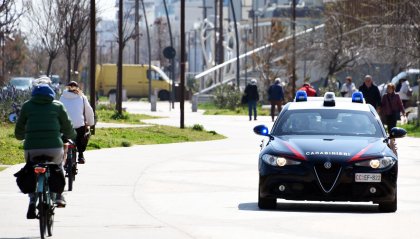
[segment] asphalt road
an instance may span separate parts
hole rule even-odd
[[[65,209],[56,209],[53,238],[142,238],[161,239],[208,238],[336,238],[346,239],[363,238],[420,238],[420,139],[406,138],[398,140],[400,159],[399,163],[398,200],[398,211],[394,213],[379,213],[376,205],[365,203],[337,203],[299,202],[278,200],[277,210],[268,211],[259,210],[257,206],[257,189],[258,185],[257,158],[261,137],[253,134],[251,129],[258,124],[271,125],[269,117],[259,117],[257,121],[248,121],[248,117],[210,116],[203,116],[199,113],[192,113],[187,104],[185,121],[186,125],[201,124],[208,130],[214,130],[227,136],[229,139],[207,142],[203,142],[140,146],[90,151],[86,152],[87,164],[80,165],[73,191],[65,193],[68,205]],[[39,238],[38,220],[25,220],[28,199],[26,195],[19,193],[12,174],[22,166],[17,165],[0,172],[0,238]],[[149,121],[155,123],[179,126],[179,110],[169,110],[169,105],[161,103],[153,114],[168,117]],[[148,105],[136,103],[127,103],[123,105],[131,112],[150,113]]]

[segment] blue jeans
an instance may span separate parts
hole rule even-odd
[[[248,100],[248,107],[249,119],[252,120],[252,110],[254,114],[254,120],[258,119],[257,118],[257,101],[255,100]]]

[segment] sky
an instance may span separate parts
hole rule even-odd
[[[96,6],[99,11],[99,12],[98,16],[104,19],[114,19],[115,17],[116,12],[115,5],[116,1],[114,0],[97,0],[96,2]]]
[[[110,19],[115,19],[116,10],[115,5],[116,1],[114,0],[96,0],[96,7],[98,11],[97,17],[101,17],[100,18],[109,20]],[[26,17],[21,17],[20,20],[19,27],[20,25],[20,30],[27,33],[30,32],[31,27]],[[21,9],[21,1],[16,1],[18,10],[20,7]],[[32,0],[33,4],[39,3],[43,0]]]

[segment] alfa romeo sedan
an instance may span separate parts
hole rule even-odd
[[[395,212],[397,208],[397,193],[398,159],[395,147],[395,138],[405,137],[406,133],[405,129],[394,127],[388,137],[379,116],[371,105],[365,103],[362,93],[357,92],[350,98],[336,98],[333,92],[327,92],[324,97],[308,97],[304,91],[298,91],[294,101],[287,104],[279,114],[270,132],[266,126],[260,125],[254,128],[255,133],[266,137],[261,145],[261,151],[259,155],[259,187],[258,206],[262,209],[275,209],[278,198],[289,200],[370,202],[377,204],[380,211],[385,212]]]

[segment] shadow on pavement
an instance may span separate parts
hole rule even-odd
[[[270,210],[265,210],[259,209],[257,202],[251,202],[249,203],[241,203],[237,206],[239,210],[250,211],[279,211],[302,212],[330,213],[380,213],[378,210],[378,206],[373,204],[369,205],[356,204],[330,203],[310,203],[312,202],[304,203],[282,202],[281,203],[277,202],[277,206],[276,209]]]

